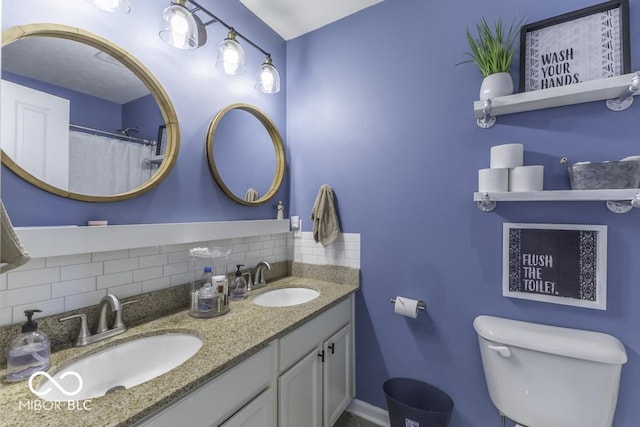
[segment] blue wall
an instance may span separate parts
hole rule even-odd
[[[289,199],[288,176],[282,188],[271,201],[256,207],[239,205],[230,200],[216,185],[204,155],[205,134],[210,121],[218,111],[230,104],[240,102],[252,104],[269,114],[283,135],[286,128],[286,42],[237,1],[203,0],[203,5],[271,53],[274,63],[281,73],[283,91],[274,95],[261,94],[253,88],[254,74],[264,59],[264,55],[246,45],[247,73],[241,76],[226,76],[214,68],[217,44],[226,37],[227,31],[222,25],[212,24],[207,27],[208,43],[196,51],[185,51],[172,48],[161,41],[158,34],[161,12],[170,3],[153,0],[136,0],[129,15],[117,15],[101,11],[84,0],[53,2],[45,0],[31,0],[20,2],[4,2],[2,6],[2,30],[21,24],[47,22],[79,27],[110,40],[135,56],[157,77],[172,101],[178,117],[181,137],[179,154],[174,168],[160,185],[139,197],[119,202],[92,203],[70,200],[39,190],[19,178],[3,166],[1,178],[1,196],[13,223],[18,226],[85,224],[88,219],[105,218],[112,224],[211,221],[276,218],[276,201]]]
[[[558,159],[601,161],[639,154],[640,104],[618,114],[608,110],[602,102],[503,116],[491,130],[477,128],[472,109],[482,78],[473,64],[453,66],[466,58],[465,28],[474,26],[481,17],[510,19],[525,16],[533,22],[594,4],[589,0],[534,2],[519,0],[457,1],[387,0],[369,9],[287,43],[288,69],[287,136],[291,157],[291,214],[308,218],[319,186],[325,182],[335,189],[343,231],[361,234],[362,291],[357,295],[357,398],[385,408],[382,384],[389,377],[408,376],[440,386],[452,396],[456,404],[452,427],[499,426],[499,417],[488,396],[481,365],[477,339],[471,323],[476,315],[483,314],[606,332],[617,336],[626,346],[630,361],[624,365],[615,426],[636,427],[640,418],[640,332],[640,294],[636,270],[640,251],[639,210],[621,216],[609,212],[602,202],[550,203],[500,203],[492,214],[480,212],[472,201],[478,169],[489,167],[490,146],[517,141],[525,145],[525,164],[544,164],[546,189],[569,188],[566,171]],[[502,224],[508,222],[599,224],[608,225],[608,310],[600,311],[506,298],[501,295],[502,253]],[[394,315],[389,299],[397,294],[426,300],[427,313],[414,320]],[[632,70],[640,69],[640,2],[631,0]],[[518,69],[511,70],[517,86]]]

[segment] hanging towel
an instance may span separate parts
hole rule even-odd
[[[320,188],[312,210],[311,217],[313,224],[313,234],[315,242],[319,242],[326,247],[336,240],[341,235],[338,219],[335,208],[333,191],[329,185],[323,184]]]
[[[257,191],[256,190],[252,188],[248,188],[245,194],[244,200],[249,202],[253,202],[258,200],[259,196]]]
[[[20,266],[28,262],[32,257],[26,252],[13,228],[12,224],[1,200],[0,201],[0,263],[4,264],[0,268],[0,274],[7,272]]]

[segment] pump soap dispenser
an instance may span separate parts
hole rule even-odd
[[[10,345],[7,357],[7,371],[6,380],[9,382],[15,382],[28,379],[34,372],[41,371],[46,371],[50,366],[50,342],[46,334],[37,330],[37,323],[32,320],[33,313],[42,311],[38,309],[24,310],[27,321],[22,327],[22,333],[13,340]]]
[[[247,298],[247,288],[248,288],[246,280],[243,278],[240,268],[245,265],[239,264],[237,266],[237,271],[235,272],[235,276],[233,288],[231,296],[231,300],[241,300]]]

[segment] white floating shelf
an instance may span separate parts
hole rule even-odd
[[[555,190],[528,192],[475,192],[473,198],[482,211],[489,212],[495,209],[496,202],[503,201],[519,202],[526,201],[605,201],[608,209],[615,213],[625,213],[629,211],[634,207],[640,207],[640,189],[604,189],[600,190]]]
[[[291,222],[287,220],[259,220],[208,222],[152,224],[100,226],[16,227],[15,229],[26,250],[35,258],[119,250],[133,248],[189,243],[283,233],[289,232]]]
[[[633,199],[640,189],[607,189],[605,190],[553,190],[530,192],[492,192],[486,193],[491,201],[628,201]],[[473,201],[482,201],[484,193],[475,191]]]
[[[636,73],[630,73],[624,75],[601,79],[588,81],[570,85],[553,88],[520,93],[502,97],[496,97],[491,100],[491,117],[522,112],[576,104],[617,98],[627,93]],[[484,115],[484,101],[474,101],[474,114],[477,119],[482,119]],[[638,95],[637,91],[632,95]]]

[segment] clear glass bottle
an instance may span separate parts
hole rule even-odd
[[[33,309],[24,311],[27,321],[22,327],[22,333],[13,340],[10,345],[7,357],[7,371],[6,380],[9,382],[15,382],[28,379],[34,372],[41,371],[46,371],[50,366],[50,342],[46,334],[37,330],[37,322],[33,321],[32,317],[35,312],[41,312],[41,310]]]
[[[241,273],[240,268],[244,265],[239,264],[235,273],[235,278],[233,284],[233,289],[231,295],[231,300],[242,300],[247,298],[247,283]]]

